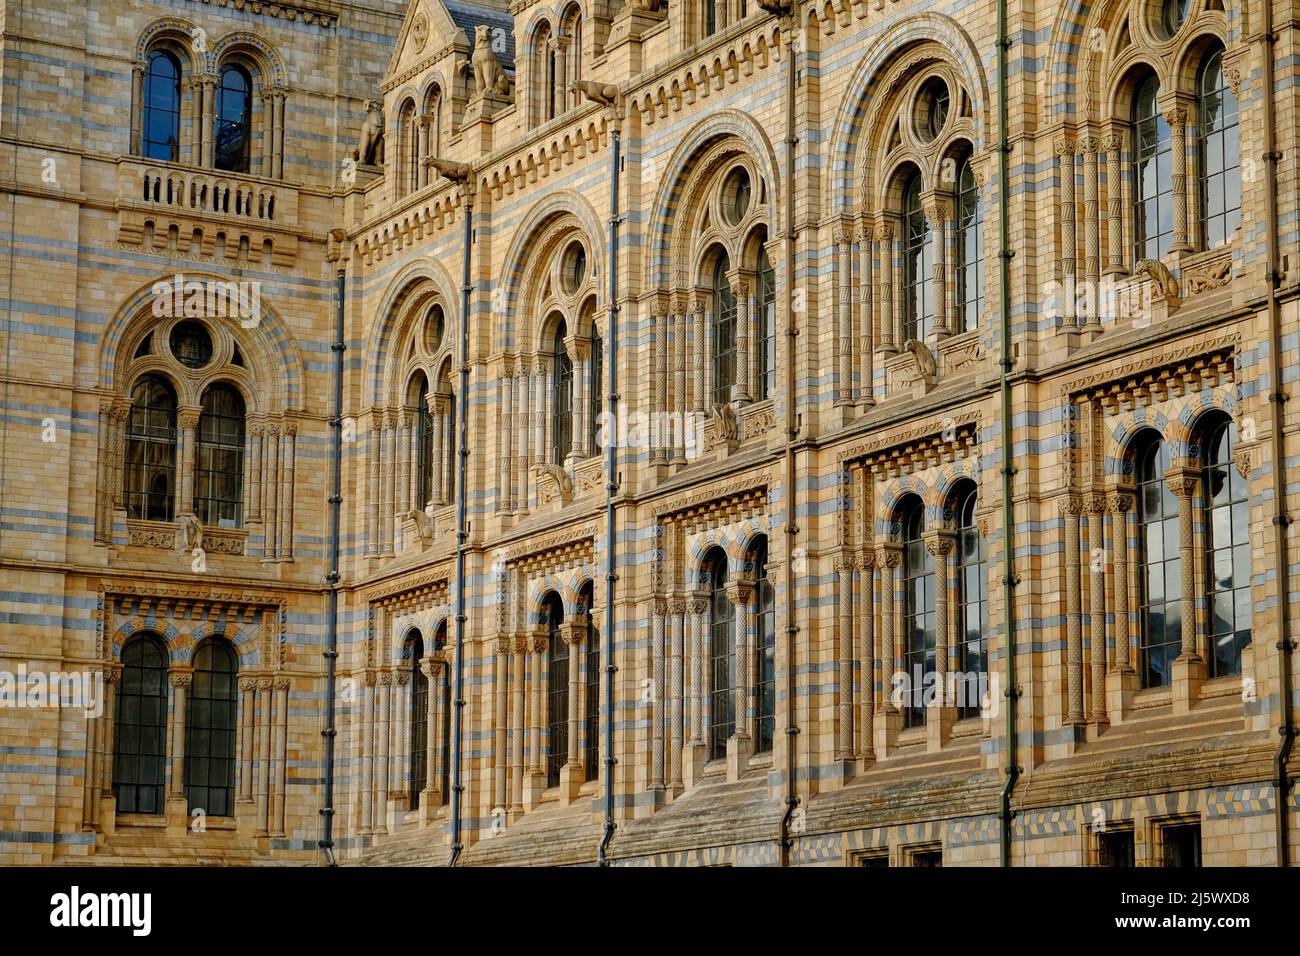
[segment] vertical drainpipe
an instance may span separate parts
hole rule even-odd
[[[465,605],[465,565],[468,534],[467,511],[467,486],[469,378],[469,332],[470,304],[473,287],[471,280],[471,250],[473,238],[473,170],[464,166],[456,179],[464,192],[464,242],[460,348],[460,399],[457,404],[458,420],[458,462],[456,492],[457,528],[456,547],[455,658],[452,709],[450,782],[451,796],[451,851],[446,866],[455,866],[463,850],[461,797],[463,790],[461,761],[464,701],[463,696],[466,610]]]
[[[782,17],[787,42],[786,141],[785,193],[786,197],[784,258],[787,353],[785,387],[784,507],[786,522],[785,590],[787,609],[785,660],[785,694],[787,703],[786,762],[784,777],[785,809],[780,825],[779,865],[789,867],[792,847],[791,822],[799,802],[796,784],[796,739],[800,732],[796,714],[797,696],[796,641],[799,629],[796,620],[796,580],[793,566],[799,529],[797,524],[796,453],[794,444],[800,433],[796,395],[796,362],[798,335],[793,304],[796,260],[795,195],[796,185],[795,152],[798,142],[796,134],[797,51],[795,9],[791,4],[759,0],[759,5],[769,12]]]
[[[336,702],[336,671],[338,636],[337,618],[340,575],[340,541],[344,355],[346,349],[344,318],[346,287],[346,272],[341,254],[337,264],[335,297],[336,333],[331,348],[334,354],[334,390],[332,414],[330,420],[332,485],[329,499],[330,513],[330,569],[325,578],[329,588],[327,600],[327,647],[324,653],[326,665],[326,711],[325,728],[320,732],[325,742],[324,793],[320,814],[323,819],[323,834],[318,844],[329,866],[337,865],[333,850],[333,819]]]
[[[598,865],[608,866],[607,850],[615,831],[613,774],[617,762],[613,748],[614,699],[614,637],[615,617],[614,602],[617,574],[616,496],[619,489],[617,466],[617,440],[611,439],[607,441],[606,570],[605,621],[603,639],[604,687],[605,705],[602,712],[604,762],[604,829],[598,852]],[[616,116],[611,127],[611,157],[610,178],[611,186],[609,254],[608,321],[606,348],[609,389],[607,399],[607,435],[615,435],[618,409],[617,346],[619,305],[617,280],[619,241],[619,175],[621,159],[621,131]]]
[[[1276,42],[1271,0],[1263,2],[1263,34],[1265,58],[1263,97],[1264,158],[1269,168],[1265,178],[1267,263],[1267,306],[1269,333],[1269,365],[1273,494],[1273,528],[1274,562],[1278,583],[1278,660],[1280,680],[1280,742],[1274,758],[1277,866],[1289,867],[1288,800],[1291,786],[1287,766],[1296,734],[1292,711],[1291,656],[1293,651],[1289,627],[1289,578],[1286,535],[1291,520],[1287,511],[1286,492],[1284,425],[1284,403],[1288,400],[1282,381],[1282,336],[1278,287],[1282,278],[1279,249],[1277,180],[1281,155],[1276,146],[1274,90]]]
[[[1008,53],[1011,43],[1007,30],[1007,0],[998,0],[997,13],[998,107],[999,138],[998,153],[999,172],[998,177],[1000,304],[1000,355],[999,368],[1001,455],[1001,482],[1004,568],[1003,587],[1006,630],[1006,754],[1005,781],[1000,796],[1000,843],[1002,867],[1011,867],[1012,829],[1013,813],[1010,799],[1021,771],[1017,761],[1017,702],[1020,695],[1016,674],[1015,586],[1018,582],[1014,566],[1014,449],[1010,374],[1013,366],[1011,355],[1010,265],[1014,254],[1009,241],[1009,157],[1011,150],[1008,128]]]

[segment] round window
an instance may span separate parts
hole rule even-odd
[[[580,242],[574,242],[566,249],[562,265],[561,275],[564,291],[569,294],[573,294],[580,288],[586,277],[586,268],[587,264],[585,248]]]
[[[1190,11],[1191,0],[1162,0],[1160,18],[1159,31],[1166,40],[1175,36],[1187,18]]]
[[[170,348],[172,353],[179,362],[189,368],[198,369],[207,365],[212,358],[213,344],[209,333],[203,325],[194,321],[183,321],[174,326],[170,335]]]
[[[442,340],[445,324],[445,318],[443,308],[439,305],[435,304],[427,313],[424,325],[424,344],[426,352],[431,355],[436,354]]]
[[[724,181],[721,197],[723,214],[730,226],[738,225],[748,212],[752,197],[752,187],[749,175],[744,167],[737,167],[729,173]]]
[[[950,101],[948,88],[943,80],[936,77],[926,82],[917,101],[916,129],[923,143],[930,143],[940,135],[948,117]]]

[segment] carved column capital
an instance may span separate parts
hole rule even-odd
[[[174,687],[187,687],[191,685],[193,676],[192,670],[188,668],[177,668],[169,671],[168,678],[170,685]]]

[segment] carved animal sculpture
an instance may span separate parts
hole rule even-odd
[[[472,58],[476,87],[479,94],[496,91],[502,71],[496,56],[491,47],[491,28],[487,25],[477,25],[475,32],[475,40]]]
[[[204,536],[203,528],[197,517],[191,514],[183,514],[178,519],[178,527],[177,542],[178,550],[185,554],[193,550],[202,548]]]
[[[738,440],[738,421],[734,408],[729,404],[713,404],[712,409],[715,425],[715,437],[722,441],[733,441]]]
[[[366,102],[367,110],[367,119],[363,122],[357,147],[352,151],[352,158],[357,162],[369,165],[383,165],[383,138],[385,122],[382,103],[376,100],[370,100]]]
[[[937,371],[937,364],[932,352],[923,342],[910,338],[904,345],[904,350],[912,355],[915,363],[916,380],[929,384],[933,384]]]
[[[613,107],[618,105],[618,89],[616,85],[583,80],[572,83],[572,89],[580,92],[592,101],[604,106]]]

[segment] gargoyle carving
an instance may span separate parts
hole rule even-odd
[[[555,484],[562,504],[567,505],[573,498],[573,484],[571,476],[564,468],[553,464],[537,465],[536,467],[538,474],[549,477]]]
[[[183,514],[178,519],[178,532],[176,538],[178,550],[183,553],[188,553],[196,549],[202,549],[204,537],[203,528],[197,517],[191,514]]]
[[[436,157],[429,157],[424,161],[440,175],[456,182],[466,182],[472,177],[472,167],[468,164],[443,159]]]
[[[909,339],[904,345],[903,349],[912,356],[914,363],[914,373],[909,380],[914,383],[919,381],[929,387],[934,384],[937,372],[937,363],[932,352],[924,342],[914,339]]]
[[[588,99],[600,105],[608,107],[614,107],[618,106],[619,93],[616,85],[584,80],[579,80],[572,84],[571,89],[581,93]]]
[[[729,404],[720,403],[712,405],[712,413],[714,421],[714,436],[717,441],[736,441],[739,437],[739,424],[734,408]]]
[[[1167,266],[1159,260],[1151,259],[1142,259],[1137,263],[1135,274],[1139,276],[1146,275],[1151,278],[1159,291],[1159,297],[1165,300],[1170,312],[1176,311],[1181,304],[1177,282]]]

